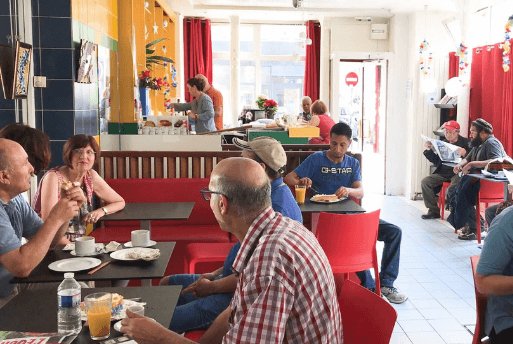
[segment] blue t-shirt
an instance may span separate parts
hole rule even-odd
[[[0,198],[0,255],[8,253],[20,247],[22,236],[29,238],[35,235],[44,222],[40,218],[34,211],[25,200],[22,195],[18,195],[6,204]],[[14,277],[4,266],[0,264],[0,297],[4,297],[10,294],[15,285],[8,282]]]
[[[360,167],[357,159],[347,155],[344,156],[344,160],[340,163],[335,163],[328,159],[325,151],[321,151],[312,154],[299,166],[293,171],[301,178],[309,177],[312,181],[312,187],[323,194],[334,194],[341,186],[350,187],[355,181],[361,181]]]
[[[279,212],[284,216],[288,217],[294,220],[302,223],[302,215],[298,205],[288,186],[283,183],[283,179],[281,177],[271,182],[271,195],[272,207],[275,212]],[[222,277],[230,276],[233,272],[231,268],[241,245],[238,241],[231,249],[224,263]]]
[[[485,239],[482,251],[477,267],[477,273],[487,276],[494,275],[513,276],[513,207],[509,207],[496,217],[493,222]],[[490,295],[487,300],[487,306],[485,320],[485,331],[488,335],[494,327],[497,334],[498,333],[508,328],[513,327],[513,294],[501,296]]]

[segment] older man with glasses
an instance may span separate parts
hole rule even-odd
[[[444,182],[450,182],[451,184],[447,193],[449,195],[453,194],[452,190],[456,187],[460,179],[458,175],[454,173],[453,168],[442,164],[442,160],[433,150],[430,142],[426,140],[425,147],[427,148],[423,153],[428,160],[436,166],[435,171],[430,175],[424,178],[421,182],[422,193],[425,206],[428,208],[428,213],[421,215],[421,219],[433,219],[440,218],[440,211],[437,200],[436,190],[440,188]],[[445,132],[445,137],[442,141],[450,143],[459,147],[458,152],[463,158],[468,150],[469,140],[459,135],[460,131],[460,125],[455,121],[447,121],[442,127]]]
[[[173,331],[179,333],[195,329],[208,327],[229,305],[237,284],[237,278],[233,273],[231,268],[241,246],[239,241],[231,249],[222,267],[210,273],[201,275],[197,274],[179,274],[165,277],[160,281],[160,285],[182,285],[183,289],[169,327]],[[280,142],[270,137],[259,137],[247,142],[235,138],[233,142],[243,150],[242,156],[255,161],[263,168],[271,184],[271,205],[274,211],[302,223],[302,215],[291,191],[283,182],[282,176],[287,161],[286,154]],[[214,195],[220,195],[220,192],[206,188],[200,191],[204,199],[209,202]]]

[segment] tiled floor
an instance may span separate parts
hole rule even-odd
[[[395,286],[408,296],[408,301],[399,305],[393,305],[398,313],[398,319],[390,343],[412,343],[416,344],[457,343],[467,344],[472,342],[472,335],[468,328],[472,331],[476,320],[475,298],[470,260],[469,256],[481,254],[476,241],[463,241],[458,239],[451,226],[444,220],[422,220],[420,216],[427,211],[422,201],[411,201],[403,197],[383,196],[367,193],[362,206],[368,211],[381,207],[381,218],[399,226],[403,232],[401,251],[400,270]],[[379,250],[383,247],[378,245]]]

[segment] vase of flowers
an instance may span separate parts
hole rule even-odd
[[[150,113],[151,105],[150,103],[149,90],[160,90],[164,84],[161,78],[151,77],[149,69],[142,72],[139,81],[139,87],[140,99],[142,110],[142,115],[147,117]]]
[[[255,102],[260,110],[264,110],[266,115],[266,118],[273,119],[274,119],[274,115],[277,110],[277,104],[274,100],[270,99],[269,99],[264,95],[260,95]]]

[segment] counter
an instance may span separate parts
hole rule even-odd
[[[100,146],[102,151],[204,151],[222,151],[221,144],[221,135],[142,135],[114,135],[103,133],[100,136]]]

